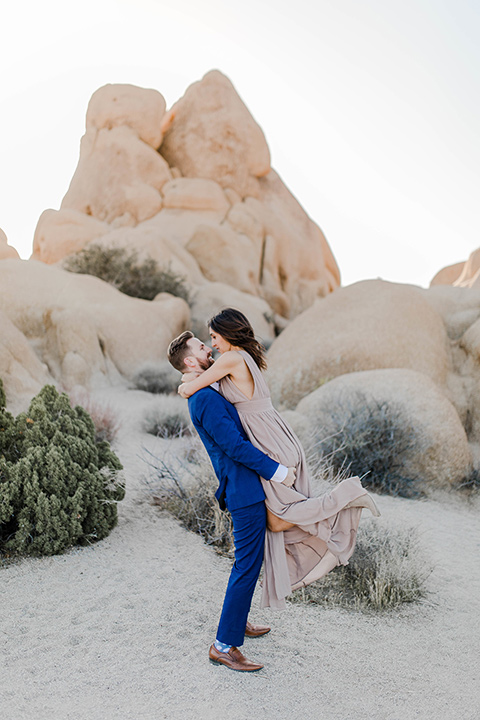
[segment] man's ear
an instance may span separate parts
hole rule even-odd
[[[195,358],[191,356],[188,356],[184,358],[184,363],[186,367],[189,371],[190,370],[196,367],[196,362]]]

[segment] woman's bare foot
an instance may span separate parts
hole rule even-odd
[[[345,506],[345,509],[354,508],[369,509],[374,517],[378,517],[381,515],[380,511],[377,506],[375,502],[370,494],[367,493],[352,501]]]
[[[338,559],[331,551],[327,550],[321,561],[300,581],[299,581],[292,586],[292,592],[298,589],[306,586],[325,576],[329,572],[339,564]]]

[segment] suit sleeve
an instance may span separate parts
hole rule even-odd
[[[197,421],[226,455],[235,461],[249,468],[267,480],[271,479],[279,467],[278,463],[253,446],[249,441],[244,438],[221,400],[212,393],[212,397],[209,397],[208,410],[206,405],[196,409],[196,418],[192,417],[193,422]]]

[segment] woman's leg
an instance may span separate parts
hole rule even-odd
[[[267,528],[272,532],[279,532],[287,530],[295,526],[294,524],[283,520],[277,516],[273,513],[267,508]]]
[[[323,577],[339,564],[338,558],[328,549],[319,563],[301,580],[296,583],[292,586],[292,591],[308,585]]]

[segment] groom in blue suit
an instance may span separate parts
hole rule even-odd
[[[215,495],[222,509],[228,508],[233,520],[235,552],[235,560],[228,583],[216,638],[209,651],[210,660],[235,670],[254,671],[261,669],[263,665],[249,661],[237,648],[243,644],[245,635],[254,637],[266,634],[271,628],[251,625],[247,619],[255,587],[263,560],[266,520],[265,496],[259,477],[291,484],[293,480],[292,471],[274,461],[252,445],[247,439],[235,408],[213,386],[199,390],[189,398],[188,403],[191,419],[209,455],[219,482]],[[210,367],[212,350],[187,331],[171,342],[168,351],[169,362],[180,372],[202,372]]]

